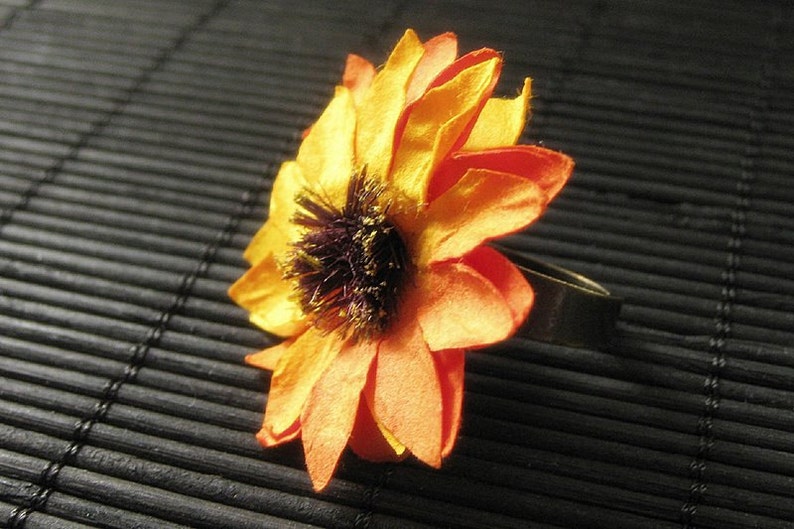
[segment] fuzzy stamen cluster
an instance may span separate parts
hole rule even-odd
[[[344,206],[340,209],[314,193],[306,193],[297,199],[301,209],[294,219],[295,223],[305,228],[305,233],[294,245],[285,269],[285,277],[296,280],[298,297],[304,313],[310,316],[318,327],[328,331],[337,330],[358,338],[376,335],[386,330],[396,313],[400,295],[409,267],[408,250],[395,225],[388,220],[388,207],[381,206],[378,201],[382,189],[367,178],[366,171],[362,170],[351,177]]]

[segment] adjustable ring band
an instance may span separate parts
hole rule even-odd
[[[622,304],[622,298],[611,295],[609,291],[594,281],[561,267],[538,260],[518,251],[499,245],[493,246],[509,258],[521,271],[532,287],[535,293],[534,305],[527,319],[515,335],[535,340],[575,347],[602,348],[608,343]]]

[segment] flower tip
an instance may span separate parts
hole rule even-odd
[[[240,288],[239,285],[240,281],[238,280],[229,286],[226,292],[228,297],[239,305],[239,292]]]
[[[426,49],[431,49],[435,47],[448,46],[452,47],[455,51],[455,55],[457,55],[457,41],[458,39],[457,34],[451,31],[449,31],[433,37],[426,42],[425,45]]]
[[[337,466],[336,462],[329,464],[323,461],[311,462],[308,458],[306,459],[308,473],[314,492],[322,492],[329,484],[336,471]]]
[[[413,40],[419,41],[420,40],[418,35],[416,31],[412,28],[407,28],[403,34],[402,38],[400,40],[408,39]]]
[[[424,450],[423,453],[411,453],[414,457],[423,463],[435,469],[440,469],[442,465],[442,446],[439,445],[434,447],[430,450]]]
[[[312,488],[316,493],[320,493],[324,491],[327,487],[331,480],[331,476],[327,476],[329,477],[323,481],[317,480],[310,476],[311,484],[312,484]]]
[[[280,433],[276,434],[272,426],[269,426],[267,416],[262,426],[256,435],[256,439],[263,447],[268,448],[289,442],[295,439],[301,434],[302,426],[299,420],[296,420],[289,426]]]
[[[277,437],[273,435],[266,427],[262,427],[258,433],[256,434],[256,438],[259,444],[265,448],[269,448],[275,446],[279,444]]]
[[[573,171],[575,167],[575,163],[574,159],[570,156],[562,152],[558,151],[556,152],[560,157],[560,169],[562,185],[560,187],[564,186],[572,175]]]

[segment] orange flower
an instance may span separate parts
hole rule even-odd
[[[268,219],[244,253],[252,267],[230,288],[230,296],[249,311],[252,323],[286,340],[247,358],[247,363],[273,372],[263,425],[257,437],[264,446],[273,446],[301,437],[312,483],[318,491],[328,484],[346,445],[365,460],[392,461],[410,454],[436,468],[454,445],[461,418],[465,351],[502,341],[512,335],[525,319],[533,303],[533,292],[517,267],[485,242],[522,229],[536,219],[569,177],[574,163],[565,155],[536,146],[515,145],[525,125],[530,95],[529,78],[517,98],[491,98],[503,64],[499,53],[485,48],[457,58],[457,38],[449,32],[422,43],[412,30],[405,33],[380,71],[360,56],[349,56],[342,82],[327,108],[306,134],[295,159],[283,164],[273,184]]]

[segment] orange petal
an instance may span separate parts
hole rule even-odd
[[[492,344],[504,340],[517,329],[511,308],[495,285],[476,270],[462,262],[449,261],[435,264],[417,273],[417,287],[404,296],[416,296],[418,317],[426,343],[432,352],[450,349],[468,349]]]
[[[450,350],[434,353],[433,357],[435,361],[441,387],[443,406],[442,429],[442,457],[449,456],[454,446],[460,426],[462,409],[464,378],[465,354],[463,350]]]
[[[419,459],[434,467],[440,466],[442,443],[442,407],[440,383],[431,354],[411,311],[405,310],[410,316],[395,322],[380,344],[374,368],[374,384],[368,385],[365,391],[376,420],[414,455]]]
[[[457,37],[454,33],[448,32],[431,39],[424,43],[425,52],[414,72],[406,95],[406,105],[414,102],[423,94],[434,79],[446,68],[455,61],[458,51]]]
[[[278,346],[267,348],[255,353],[247,355],[245,358],[245,362],[250,365],[261,369],[273,371],[284,352],[285,348],[280,345]]]
[[[275,259],[271,256],[259,262],[253,266],[231,286],[228,292],[230,297],[238,304],[249,311],[249,318],[253,323],[266,331],[279,336],[286,337],[295,335],[303,331],[307,325],[305,316],[300,306],[294,299],[294,293],[291,281],[285,281]]]
[[[347,88],[338,86],[335,95],[302,143],[297,154],[297,161],[306,180],[312,191],[324,197],[331,203],[340,207],[344,205],[349,180],[353,170],[354,154],[354,143],[356,123],[356,114],[351,93]]]
[[[329,482],[337,466],[340,456],[348,441],[351,434],[359,405],[361,394],[377,349],[377,343],[363,340],[355,344],[349,344],[344,347],[312,389],[301,416],[303,431],[302,437],[308,470],[315,490],[322,490]]]
[[[408,453],[404,450],[397,452],[394,447],[385,437],[382,428],[378,426],[365,399],[360,399],[359,407],[352,433],[349,441],[349,445],[353,452],[363,459],[376,462],[390,462],[402,460]]]
[[[340,351],[342,344],[334,335],[326,335],[312,327],[295,339],[276,346],[284,348],[271,378],[271,383],[265,415],[264,426],[275,435],[282,434],[299,418],[312,388]]]
[[[290,242],[299,236],[299,230],[291,221],[297,206],[294,198],[305,189],[307,184],[298,163],[289,160],[282,165],[275,179],[271,190],[268,216],[268,220],[254,236],[245,251],[244,256],[249,263],[255,264],[269,256],[279,255],[286,250]]]
[[[419,266],[461,256],[487,240],[520,230],[528,225],[540,215],[546,203],[546,198],[541,188],[531,181],[516,175],[482,169],[470,169],[457,183],[428,206],[423,217],[417,218],[418,236],[415,243],[416,261]]]
[[[424,53],[424,47],[414,31],[408,29],[395,47],[383,68],[377,73],[367,93],[359,106],[356,140],[356,159],[359,165],[367,165],[368,174],[385,177],[391,164],[395,125],[405,105],[406,92],[412,75]]]
[[[394,156],[391,179],[395,194],[393,198],[399,211],[407,211],[426,201],[429,179],[437,165],[460,141],[470,128],[478,112],[492,91],[501,67],[501,60],[497,55],[467,67],[442,85],[432,88],[407,109],[403,119],[405,125],[399,124],[395,138],[396,151]],[[465,59],[461,58],[450,69]]]
[[[534,292],[524,276],[520,271],[509,259],[493,248],[486,246],[481,246],[464,257],[463,262],[479,273],[494,285],[501,294],[510,309],[516,329],[522,325],[528,314],[534,302]]]
[[[447,158],[438,169],[433,177],[427,197],[432,201],[456,183],[469,169],[476,168],[514,174],[535,182],[545,193],[547,203],[557,194],[567,181],[573,171],[574,163],[570,157],[562,153],[533,145],[520,145],[516,146],[471,153],[458,152]]]
[[[252,365],[266,369],[275,370],[278,363],[284,356],[288,352],[291,345],[295,343],[295,339],[289,339],[281,342],[276,345],[266,348],[256,353],[246,356],[246,362]]]
[[[369,87],[374,79],[376,72],[374,65],[366,59],[354,54],[349,54],[347,59],[342,81],[343,86],[347,87],[351,92],[356,106],[360,106]]]
[[[476,151],[499,147],[515,145],[524,129],[529,106],[529,100],[531,96],[531,81],[528,77],[524,83],[522,91],[518,97],[512,99],[492,98],[488,100],[478,118],[468,138],[462,147],[463,151]]]
[[[260,430],[256,435],[257,439],[262,446],[268,448],[289,442],[300,436],[301,432],[301,426],[300,421],[296,420],[292,425],[283,432],[277,435],[273,434],[267,426],[263,424],[262,428]]]

